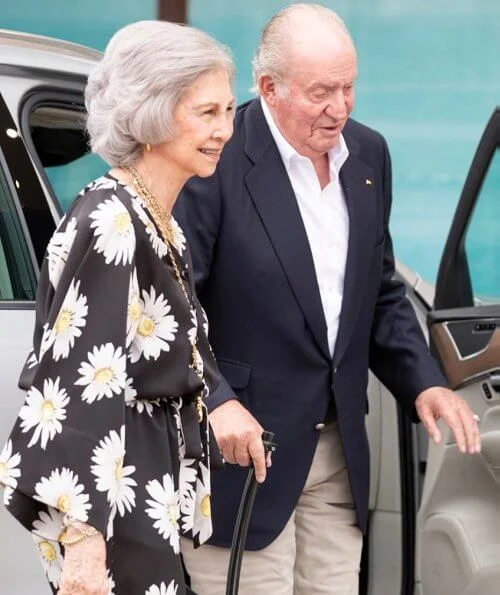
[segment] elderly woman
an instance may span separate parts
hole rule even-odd
[[[91,147],[113,167],[108,174],[84,187],[49,243],[39,285],[34,347],[23,370],[20,383],[29,392],[4,451],[9,461],[4,500],[11,513],[34,535],[52,590],[60,594],[181,595],[186,592],[180,555],[179,533],[190,535],[198,546],[210,536],[209,426],[203,397],[210,392],[230,390],[219,375],[206,338],[206,320],[194,293],[185,237],[170,213],[179,192],[188,177],[213,175],[222,147],[231,135],[234,104],[231,89],[234,67],[226,51],[209,36],[194,29],[155,20],[128,25],[113,37],[85,89]]]

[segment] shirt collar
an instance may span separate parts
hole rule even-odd
[[[287,169],[291,166],[292,162],[298,159],[308,159],[298,153],[294,147],[288,142],[279,129],[264,99],[260,96],[260,101],[265,118],[282,159]],[[333,179],[338,177],[341,168],[349,156],[349,150],[342,134],[340,134],[339,141],[328,153],[330,174]]]

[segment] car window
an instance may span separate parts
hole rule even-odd
[[[465,237],[465,249],[475,304],[500,304],[500,232],[499,228],[500,216],[500,149],[497,148],[491,161],[475,205],[474,211],[471,217]]]
[[[0,172],[0,301],[19,300],[34,300],[34,290],[29,253],[22,225],[15,208],[15,203],[2,168]]]
[[[82,108],[74,105],[55,101],[45,101],[33,108],[29,115],[28,120],[30,134],[33,145],[61,211],[65,213],[81,189],[88,183],[102,174],[109,169],[106,163],[96,155],[91,153],[85,133],[85,116]]]

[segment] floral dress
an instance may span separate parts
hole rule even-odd
[[[58,542],[66,513],[97,528],[106,537],[109,593],[133,595],[184,595],[185,589],[180,553],[180,533],[192,537],[198,546],[211,535],[209,453],[209,430],[206,412],[200,425],[194,399],[218,387],[221,381],[206,336],[206,319],[193,291],[190,265],[183,233],[174,220],[175,244],[174,256],[186,282],[189,302],[181,289],[167,252],[173,249],[164,242],[144,202],[128,187],[108,174],[87,186],[72,205],[48,245],[38,288],[34,345],[21,374],[20,386],[28,391],[26,400],[0,457],[0,481],[4,486],[4,503],[12,514],[32,533],[52,589],[57,592],[65,549]],[[192,368],[192,346],[195,341],[200,354],[203,378]]]

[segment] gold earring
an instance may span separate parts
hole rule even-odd
[[[151,150],[151,145],[148,143],[146,143],[145,148],[147,152],[150,152]]]

